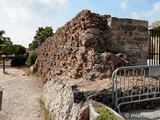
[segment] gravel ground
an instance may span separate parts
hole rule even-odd
[[[27,71],[26,68],[7,68],[6,70],[6,74],[3,74],[2,72],[2,68],[0,65],[0,86],[1,84],[4,88],[3,93],[3,98],[2,109],[0,112],[0,120],[44,120],[44,116],[39,106],[38,100],[41,96],[43,83],[35,77],[27,75]]]

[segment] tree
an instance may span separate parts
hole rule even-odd
[[[158,27],[154,27],[154,28],[150,30],[150,35],[153,37],[159,37],[160,26],[156,26]]]
[[[1,36],[6,33],[5,32],[4,30],[0,30],[0,36]]]
[[[21,45],[13,44],[15,45],[6,45],[5,49],[3,50],[3,54],[8,54],[6,55],[11,54],[20,55],[24,55],[26,52],[26,48]]]
[[[24,55],[26,52],[26,48],[21,45],[19,45],[18,48],[17,53],[15,54],[20,55],[18,54]]]
[[[5,46],[10,45],[12,45],[12,43],[9,37],[4,37],[2,36],[6,33],[5,32],[4,30],[0,30],[0,52],[1,54],[3,50],[4,52]]]
[[[4,40],[3,34],[5,34],[5,31],[4,30],[0,30],[0,45],[1,45],[4,43],[3,38]]]
[[[29,48],[30,50],[34,50],[34,49],[39,47],[47,38],[53,35],[53,31],[52,27],[48,27],[42,28],[44,27],[39,27],[37,31],[36,32],[36,36],[35,34],[34,39],[30,45],[29,43]]]
[[[5,34],[5,31],[4,30],[0,30],[0,53],[3,54],[7,54],[5,55],[12,54],[18,55],[19,54],[24,55],[26,52],[26,48],[21,45],[16,45],[15,43],[13,46],[13,44],[9,37],[3,37],[3,34]]]
[[[37,55],[35,51],[33,51],[28,57],[26,63],[27,66],[31,66],[31,65],[35,64],[36,58],[37,60]]]

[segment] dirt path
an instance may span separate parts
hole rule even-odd
[[[44,120],[43,118],[43,114],[39,106],[38,99],[40,98],[42,91],[42,82],[35,77],[27,75],[24,69],[14,68],[9,68],[6,70],[7,74],[3,74],[2,72],[2,68],[0,68],[0,86],[1,84],[4,88],[3,93],[3,98],[2,111],[0,111],[0,120]]]

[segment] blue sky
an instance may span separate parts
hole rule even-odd
[[[0,0],[0,29],[2,29],[6,31],[5,37],[6,36],[10,37],[13,42],[17,44],[21,44],[25,46],[26,47],[28,47],[28,44],[32,41],[36,31],[38,27],[40,27],[51,26],[55,32],[57,28],[63,26],[66,22],[70,20],[78,13],[82,10],[84,9],[88,9],[94,12],[101,14],[101,15],[105,14],[109,14],[114,17],[140,19],[149,21],[149,25],[156,21],[160,20],[160,0]]]

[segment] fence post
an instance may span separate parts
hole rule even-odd
[[[3,72],[5,75],[5,58],[3,56]]]

